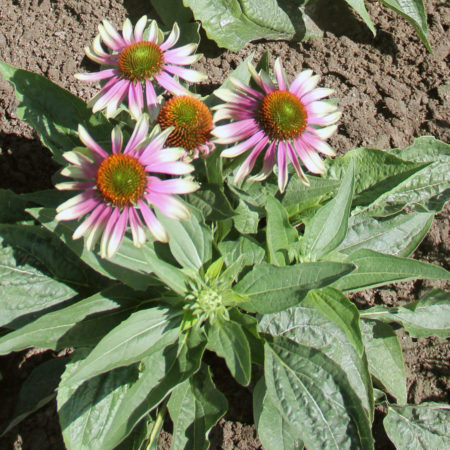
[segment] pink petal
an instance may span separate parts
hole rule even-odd
[[[165,64],[163,68],[164,70],[177,76],[189,82],[193,83],[202,81],[206,79],[208,75],[202,74],[202,73],[192,69],[188,69],[176,66],[170,65]]]
[[[119,126],[115,126],[112,131],[111,134],[112,152],[115,154],[120,153],[123,143],[123,135]]]
[[[234,183],[238,183],[250,174],[258,157],[264,148],[268,140],[263,140],[258,143],[244,162],[240,167],[234,179]]]
[[[268,149],[266,151],[264,158],[263,167],[260,173],[256,175],[251,177],[250,179],[256,181],[261,181],[266,179],[272,171],[275,163],[275,151],[276,141],[272,141],[269,145]]]
[[[173,26],[172,30],[167,39],[164,43],[160,45],[161,50],[164,51],[169,49],[175,45],[179,38],[180,32],[179,28],[176,22],[175,22]]]
[[[112,207],[107,205],[85,236],[85,246],[88,251],[92,251],[93,250],[107,223],[111,215],[112,211]]]
[[[77,219],[91,211],[100,203],[100,199],[92,197],[92,190],[89,198],[71,207],[65,208],[60,211],[56,216],[55,219],[59,221],[65,221]],[[61,208],[64,204],[57,208]]]
[[[143,101],[143,95],[142,86],[140,81],[136,82],[137,83],[131,82],[128,91],[128,102],[130,111],[132,116],[137,119],[142,115],[143,110],[144,106]]]
[[[83,81],[94,82],[102,80],[118,75],[118,72],[116,68],[111,68],[109,69],[105,69],[97,72],[89,73],[84,73],[76,74],[73,76],[79,80]]]
[[[124,208],[120,216],[115,224],[113,228],[109,239],[107,243],[106,251],[106,255],[109,259],[114,255],[119,248],[125,234],[127,226],[128,220],[128,208]]]
[[[93,211],[75,230],[72,236],[74,240],[78,239],[85,235],[92,227],[97,220],[107,207],[104,203],[100,203]]]
[[[313,73],[313,71],[309,69],[306,70],[301,72],[294,80],[290,86],[289,91],[295,95],[299,96],[298,94],[298,90],[303,86],[306,81],[310,79]]]
[[[165,215],[170,218],[178,220],[183,220],[188,219],[190,215],[189,211],[183,203],[179,200],[170,195],[162,194],[153,194],[151,193],[146,196],[146,198],[151,204],[155,206]]]
[[[120,216],[120,208],[116,207],[113,207],[112,213],[108,219],[105,227],[101,241],[100,248],[100,253],[102,258],[108,255],[108,250],[107,252],[109,242],[114,228]]]
[[[100,156],[103,158],[107,158],[109,156],[107,152],[93,139],[85,128],[81,125],[79,125],[78,128],[78,134],[81,141],[84,144],[90,149],[95,152]]]
[[[150,193],[161,194],[182,194],[191,193],[199,189],[199,185],[192,181],[185,179],[175,179],[161,180],[156,177],[148,177],[148,189]]]
[[[312,102],[315,101],[322,99],[332,94],[334,91],[333,89],[323,88],[317,88],[302,96],[300,100],[304,104],[302,105],[307,105]]]
[[[194,167],[180,161],[176,161],[174,162],[165,162],[152,164],[145,166],[145,170],[149,172],[160,173],[175,175],[184,175],[192,172]]]
[[[146,96],[146,102],[149,109],[155,105],[158,104],[158,101],[156,93],[154,88],[150,80],[146,80],[145,84]]]
[[[168,242],[168,235],[166,231],[153,213],[148,206],[144,201],[140,200],[138,203],[139,205],[141,214],[149,230],[156,240],[163,242]]]
[[[277,82],[279,90],[283,90],[282,91],[286,90],[286,84],[285,79],[284,72],[282,67],[280,58],[277,58],[275,62],[274,68],[274,72]]]
[[[309,171],[316,174],[320,174],[324,173],[325,169],[323,162],[315,151],[308,149],[305,143],[304,143],[301,138],[294,141],[295,150],[302,161]]]
[[[134,33],[134,37],[136,42],[139,42],[143,40],[143,33],[147,24],[147,15],[143,15],[136,24],[135,26]]]
[[[230,77],[230,81],[234,86],[242,91],[255,97],[258,99],[263,99],[264,95],[260,92],[254,89],[240,81],[240,80]]]
[[[287,153],[291,162],[292,163],[299,178],[301,178],[304,182],[304,183],[309,185],[309,182],[304,173],[299,163],[297,155],[289,142],[286,142],[286,147]]]
[[[278,184],[279,190],[282,194],[284,192],[288,179],[288,175],[286,157],[286,151],[284,142],[280,141],[278,144],[277,154],[278,176]]]
[[[335,152],[328,144],[318,137],[307,133],[303,133],[301,137],[302,141],[310,148],[318,151],[328,156],[335,156]]]
[[[92,108],[93,112],[95,113],[107,107],[108,103],[111,102],[117,103],[123,93],[123,90],[127,89],[128,86],[131,82],[125,79],[121,79],[105,93],[98,98]]]
[[[179,83],[166,73],[162,72],[158,75],[153,76],[161,86],[168,91],[175,95],[191,95],[191,93]]]
[[[253,118],[215,127],[211,133],[216,137],[215,142],[222,144],[228,144],[236,142],[246,138],[253,135],[259,131],[259,127],[257,123]]]
[[[148,133],[149,125],[148,119],[146,115],[141,115],[140,119],[139,119],[129,140],[123,152],[125,155],[135,150],[136,146],[144,140]]]
[[[145,230],[139,217],[134,207],[130,207],[129,210],[129,222],[133,240],[133,244],[137,247],[141,246],[145,243],[146,239],[146,235]]]
[[[269,138],[265,135],[264,131],[261,130],[249,138],[237,145],[228,149],[224,150],[221,154],[222,157],[235,157],[240,155],[258,143],[262,138],[265,146]]]

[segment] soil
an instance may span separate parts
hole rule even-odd
[[[209,80],[198,88],[203,93],[211,92],[249,53],[255,52],[256,61],[267,50],[272,64],[276,57],[281,57],[290,79],[302,69],[309,68],[323,76],[321,85],[335,89],[343,113],[338,132],[329,142],[341,154],[360,145],[378,148],[403,147],[410,145],[415,137],[428,134],[449,143],[450,131],[450,83],[449,78],[450,8],[446,1],[428,1],[426,5],[432,54],[428,53],[411,27],[402,19],[372,0],[365,3],[378,31],[375,38],[343,0],[318,0],[310,13],[326,31],[323,39],[313,39],[303,43],[278,41],[253,43],[236,53],[225,51],[203,39],[200,50],[206,55],[195,67],[209,74]],[[96,35],[98,22],[105,17],[119,27],[128,15],[134,23],[143,13],[154,17],[148,6],[150,2],[137,0],[0,0],[0,59],[21,68],[41,74],[87,101],[96,91],[96,86],[76,81],[73,74],[96,68],[84,55],[83,49]],[[16,101],[11,86],[0,78],[0,187],[12,189],[16,192],[30,192],[51,187],[51,177],[57,167],[51,160],[50,152],[42,146],[35,132],[16,117]],[[413,339],[401,332],[400,337],[407,369],[408,401],[415,404],[427,401],[449,402],[449,365],[450,347],[447,342],[434,338]],[[230,411],[210,433],[213,449],[262,449],[252,424],[251,394],[231,381],[224,369],[215,371],[216,382],[224,389],[230,404]],[[24,421],[0,440],[0,449],[64,449],[54,402],[51,402]],[[1,430],[11,416],[21,384],[32,369],[41,362],[56,356],[53,352],[37,352],[33,350],[0,358]],[[433,286],[446,287],[441,283],[418,280],[354,294],[352,298],[361,309],[377,304],[395,305],[409,303]],[[437,216],[429,233],[413,256],[448,268],[449,240],[448,208]],[[374,430],[377,448],[393,448],[379,425],[383,414],[379,410]],[[170,443],[170,423],[160,441],[160,448],[167,448]]]

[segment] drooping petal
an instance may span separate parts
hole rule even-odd
[[[240,155],[255,145],[263,139],[264,145],[268,142],[268,137],[264,137],[265,133],[261,130],[249,138],[237,145],[224,150],[221,154],[222,157],[227,157],[227,158],[239,156]]]
[[[207,79],[207,75],[200,72],[192,69],[188,69],[177,66],[169,65],[164,65],[164,70],[177,76],[189,82],[195,83],[203,81]]]
[[[216,138],[216,142],[222,144],[230,144],[249,137],[259,131],[259,127],[254,119],[247,119],[242,121],[234,122],[229,124],[218,126],[213,129],[212,133]]]
[[[143,99],[143,95],[142,86],[140,82],[135,83],[131,82],[129,86],[128,95],[128,101],[129,107],[131,114],[134,119],[138,119],[142,114],[144,106]]]
[[[258,157],[262,151],[265,147],[266,141],[263,140],[258,143],[240,167],[234,178],[234,183],[238,183],[250,174],[253,168]]]
[[[165,162],[150,164],[145,167],[146,171],[157,173],[162,173],[174,175],[183,175],[191,173],[194,169],[193,166],[180,161],[175,161],[173,162]]]
[[[148,206],[144,201],[139,201],[140,211],[146,225],[151,233],[157,241],[166,242],[168,241],[168,235],[166,231],[153,213]]]
[[[149,123],[147,115],[142,115],[138,121],[128,142],[123,152],[125,154],[127,154],[135,149],[135,148],[147,135],[149,128]]]
[[[287,168],[286,153],[285,144],[282,140],[278,143],[277,154],[278,176],[278,182],[279,192],[283,193],[287,184],[288,178],[288,172]]]
[[[168,37],[164,43],[160,45],[161,50],[163,51],[167,50],[171,48],[175,45],[178,40],[180,35],[180,31],[178,26],[176,22],[173,25],[171,32]]]
[[[162,71],[159,75],[154,75],[154,77],[163,88],[175,95],[191,95],[191,93],[178,82],[173,79],[170,75]]]
[[[111,258],[115,254],[119,248],[125,234],[126,229],[128,221],[128,208],[124,208],[118,219],[115,223],[112,230],[108,240],[105,245],[105,253],[107,258]]]
[[[78,73],[73,76],[78,79],[78,80],[92,82],[100,81],[105,79],[110,78],[118,74],[118,73],[117,69],[113,68],[109,69],[105,69],[97,72],[87,73]]]
[[[74,240],[78,239],[85,235],[88,231],[92,229],[93,226],[100,216],[104,212],[107,207],[101,202],[92,212],[75,230],[72,236]]]
[[[133,243],[136,247],[141,247],[146,241],[146,236],[145,229],[135,209],[133,208],[129,208],[129,219],[130,227],[132,235]]]
[[[85,246],[88,251],[92,251],[101,235],[110,217],[113,210],[111,206],[106,206],[106,207],[99,216],[95,222],[85,236]]]
[[[286,149],[289,159],[293,165],[298,177],[302,180],[303,184],[308,185],[309,185],[309,181],[305,175],[302,169],[298,160],[298,157],[296,153],[289,142],[286,142]]]
[[[265,153],[263,164],[263,167],[260,173],[254,176],[250,177],[250,180],[257,181],[263,181],[269,176],[273,169],[275,162],[275,156],[276,141],[272,141],[269,145]]]
[[[114,228],[120,216],[120,207],[113,207],[112,213],[108,219],[105,228],[103,232],[101,241],[100,246],[100,254],[102,258],[107,257],[107,251],[109,242]]]
[[[165,215],[170,218],[177,220],[185,220],[190,217],[190,213],[188,208],[179,200],[169,195],[163,194],[155,194],[149,193],[146,198],[150,203],[155,206]]]
[[[81,201],[70,207],[64,206],[78,196],[71,199],[59,206],[57,210],[61,211],[54,217],[58,221],[67,221],[77,219],[93,210],[100,202],[100,199],[91,195],[86,199]]]

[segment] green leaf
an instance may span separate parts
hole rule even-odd
[[[342,179],[349,164],[353,160],[355,169],[355,190],[353,202],[354,211],[358,212],[366,209],[380,197],[391,191],[403,182],[428,165],[428,162],[423,162],[405,161],[399,157],[385,151],[365,148],[359,148],[347,152],[342,158],[329,159],[326,161],[329,167],[328,176],[337,179]]]
[[[0,338],[0,354],[7,354],[13,351],[19,351],[32,346],[39,348],[49,348],[58,350],[69,347],[94,346],[102,337],[123,320],[140,305],[140,296],[137,292],[125,287],[116,284],[99,293],[60,309],[48,313],[41,316],[34,321]]]
[[[337,190],[339,188],[340,182],[337,180],[312,176],[307,176],[309,182],[309,186],[307,186],[297,177],[292,176],[290,178],[281,202],[290,212],[293,211],[300,213],[305,210],[318,205],[329,199]]]
[[[259,214],[253,209],[244,201],[240,198],[238,207],[235,210],[236,215],[233,218],[234,225],[237,231],[243,234],[254,234],[258,232]]]
[[[358,324],[354,324],[358,311],[349,311],[350,301],[344,302],[327,304],[325,295],[319,296],[322,291],[312,291],[302,303],[301,305],[276,314],[263,315],[259,325],[259,331],[286,337],[300,344],[320,350],[346,372],[349,381],[367,413],[368,417],[373,418],[373,404],[372,381],[370,375],[366,356],[360,351],[363,347],[362,339]],[[344,322],[345,318],[349,320],[348,324]],[[323,289],[328,292],[331,289]]]
[[[430,402],[419,405],[403,406],[390,405],[388,409],[388,413],[383,422],[384,427],[389,438],[395,445],[397,449],[413,449],[417,450],[446,449],[450,447],[450,405]]]
[[[183,0],[184,5],[192,9],[195,19],[202,22],[202,26],[210,39],[215,40],[218,45],[234,51],[240,50],[247,42],[263,38],[271,40],[276,39],[291,39],[296,32],[288,16],[277,4],[275,0],[233,0],[229,1],[223,0]]]
[[[212,221],[225,220],[234,216],[234,212],[227,197],[221,189],[215,184],[202,185],[202,189],[188,196],[189,203],[201,211],[205,220]]]
[[[77,292],[65,284],[57,281],[41,272],[36,266],[36,261],[24,252],[6,245],[6,242],[0,238],[2,245],[0,248],[0,298],[2,299],[0,310],[0,326],[5,326],[17,318],[28,314],[35,313],[68,300],[77,295]]]
[[[174,426],[171,450],[200,450],[209,448],[209,444],[206,439],[210,430],[225,413],[227,410],[227,401],[225,397],[214,385],[208,366],[202,364],[201,369],[189,379],[178,385],[172,393],[168,405],[169,410]]]
[[[253,408],[255,425],[257,429],[259,438],[265,450],[302,450],[304,446],[302,441],[296,437],[296,433],[275,407],[267,393],[263,376],[257,383],[253,392]]]
[[[389,393],[395,397],[400,404],[406,404],[407,400],[406,379],[406,375],[402,351],[398,338],[390,326],[383,323],[367,320],[361,321],[361,329],[369,363],[370,371],[373,375]]]
[[[308,260],[313,261],[320,259],[337,248],[344,239],[347,232],[348,223],[348,219],[352,202],[354,186],[354,166],[351,162],[347,171],[343,179],[336,196],[326,204],[320,208],[306,226],[304,235],[301,241],[301,252]]]
[[[376,30],[364,4],[364,0],[346,0],[346,1],[359,15],[364,21],[365,23],[371,31],[374,36],[376,35]]]
[[[380,0],[384,5],[402,16],[413,26],[423,43],[430,52],[432,52],[431,46],[428,40],[428,31],[426,11],[422,0]]]
[[[189,267],[195,270],[200,269],[203,265],[211,259],[212,250],[211,246],[212,240],[212,235],[211,231],[201,224],[193,213],[189,220],[182,221],[171,219],[164,215],[157,213],[158,219],[169,234],[169,244],[171,252],[179,264],[184,267]]]
[[[121,414],[121,403],[126,394],[138,378],[138,371],[136,365],[117,369],[93,378],[79,386],[68,386],[66,380],[72,378],[83,361],[84,352],[77,351],[72,362],[67,365],[66,371],[63,375],[61,384],[58,390],[57,398],[59,419],[66,447],[70,450],[86,450],[94,448],[106,448],[105,443],[111,423],[117,415]]]
[[[82,293],[89,293],[105,286],[105,280],[77,258],[75,254],[63,244],[58,238],[48,231],[38,226],[7,224],[0,224],[0,235],[3,239],[3,243],[9,245],[15,249],[30,262],[45,273],[49,275],[54,279],[70,286]]]
[[[385,219],[378,219],[362,214],[357,214],[349,219],[349,226],[346,237],[337,249],[339,253],[351,254],[362,248],[369,249],[383,253],[399,256],[409,256],[417,247],[423,239],[431,226],[434,217],[434,213],[428,213],[416,212],[418,213],[403,214]]]
[[[267,264],[256,265],[235,287],[235,291],[245,294],[250,301],[240,304],[242,308],[250,312],[256,312],[263,314],[278,312],[300,303],[310,290],[324,287],[330,284],[353,271],[355,267],[351,264],[324,261],[322,262],[298,264],[284,267],[278,267]]]
[[[408,332],[413,338],[435,336],[444,339],[450,337],[450,294],[437,288],[434,288],[419,300],[410,304],[405,307],[402,306],[393,308],[378,306],[365,310],[361,315],[361,317],[389,323],[390,322],[400,323]]]
[[[137,249],[129,237],[125,236],[119,249],[111,259],[103,259],[96,253],[85,249],[82,239],[76,240],[72,239],[73,232],[78,225],[77,221],[63,222],[54,221],[55,210],[51,208],[33,208],[28,210],[30,214],[38,220],[48,229],[54,233],[82,260],[96,271],[110,278],[119,280],[131,287],[138,290],[146,290],[150,285],[161,284],[151,274],[155,274],[174,291],[183,296],[188,278],[177,268],[159,258],[152,244],[148,243]]]
[[[218,244],[219,249],[224,259],[226,265],[229,266],[240,258],[242,258],[242,264],[245,265],[251,266],[259,264],[263,261],[265,254],[264,248],[251,238],[246,236],[240,236],[238,240],[234,241],[223,241]]]
[[[25,208],[30,204],[23,196],[19,195],[8,189],[0,189],[0,223],[13,223],[21,221],[30,219],[30,216],[25,212]]]
[[[16,68],[0,60],[0,75],[13,85],[18,102],[17,115],[37,131],[43,144],[52,152],[55,160],[61,164],[66,163],[61,154],[80,145],[77,132],[78,124],[83,124],[97,141],[109,141],[109,135],[112,127],[100,113],[94,116],[91,111],[82,100],[56,85],[46,78],[40,75]]]
[[[182,24],[193,21],[192,11],[188,8],[184,6],[182,0],[151,0],[150,2],[155,10],[162,21],[167,27],[172,26],[176,21],[178,24]]]
[[[251,375],[251,362],[250,347],[246,337],[240,325],[232,321],[224,320],[219,316],[209,328],[207,333],[208,339],[207,348],[215,352],[218,356],[223,357],[233,377],[242,385],[246,386],[249,384]]]
[[[265,347],[265,378],[268,395],[275,406],[309,449],[334,449],[338,450],[354,448],[373,449],[373,444],[370,422],[361,401],[353,389],[344,371],[321,351],[304,345],[298,344],[285,337],[274,337]]]
[[[283,266],[289,264],[290,260],[289,255],[289,251],[292,244],[298,241],[298,232],[290,225],[288,215],[285,209],[280,202],[273,197],[267,197],[266,210],[267,216],[266,239],[269,257],[269,262],[278,266]]]
[[[410,178],[406,180],[391,192],[387,193],[376,202],[370,210],[371,214],[388,215],[396,212],[406,205],[411,209],[423,207],[430,211],[439,212],[450,198],[450,182],[448,176],[450,169],[450,145],[429,136],[416,138],[413,145],[403,150],[397,149],[391,151],[392,154],[416,164],[428,164]]]
[[[177,345],[171,346],[152,355],[144,361],[144,368],[139,379],[127,393],[121,404],[120,413],[113,420],[108,431],[108,435],[103,448],[113,448],[125,438],[139,421],[151,410],[156,406],[179,384],[188,378],[199,369],[206,342],[200,332],[191,329],[188,333],[181,336]]]
[[[64,383],[73,385],[115,368],[131,364],[164,348],[175,341],[179,334],[179,327],[182,317],[182,312],[175,312],[167,308],[155,307],[132,313],[129,318],[119,324],[104,337],[80,365],[76,373],[71,377],[65,379]]]
[[[7,427],[0,436],[4,435],[31,414],[39,409],[52,400],[56,395],[56,390],[67,361],[66,357],[56,358],[46,361],[35,368],[23,383],[14,409],[14,416]]]
[[[450,280],[450,276],[448,271],[441,267],[412,259],[405,258],[388,255],[370,250],[362,249],[350,254],[346,262],[353,263],[358,268],[353,272],[333,283],[333,287],[345,291],[354,291],[378,286],[394,282],[418,278],[423,279],[439,279]]]
[[[346,334],[347,338],[360,356],[364,351],[364,347],[362,343],[361,332],[359,326],[359,312],[355,305],[344,295],[338,290],[331,288],[325,288],[320,290],[314,290],[310,292],[305,300],[304,304],[313,307],[326,317],[331,320],[340,327],[342,331]]]

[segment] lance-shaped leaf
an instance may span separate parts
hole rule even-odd
[[[419,278],[422,279],[439,279],[450,280],[450,273],[441,267],[412,259],[398,257],[376,252],[372,250],[361,249],[349,255],[347,261],[356,265],[357,270],[333,283],[333,287],[345,291],[354,291],[378,286],[393,282]]]
[[[78,225],[77,221],[63,222],[54,221],[55,213],[54,208],[33,208],[28,210],[30,214],[43,224],[46,228],[53,232],[74,252],[78,255],[81,260],[98,272],[110,278],[119,280],[131,287],[138,290],[146,290],[148,286],[161,284],[151,273],[156,275],[173,290],[179,294],[183,294],[188,279],[181,270],[158,257],[152,244],[147,243],[139,249],[135,247],[131,239],[127,235],[123,238],[120,248],[111,259],[102,259],[97,253],[86,250],[82,239],[73,240],[72,235]]]
[[[384,5],[402,16],[413,26],[423,43],[430,52],[432,52],[431,46],[428,40],[428,31],[426,11],[424,5],[423,0],[380,0]]]
[[[78,124],[82,124],[88,127],[89,131],[98,142],[108,139],[112,127],[100,112],[94,116],[91,111],[83,101],[69,92],[61,88],[43,76],[16,68],[0,60],[0,75],[13,85],[18,102],[17,115],[36,130],[45,146],[51,150],[56,161],[62,164],[66,161],[62,157],[62,153],[80,145],[77,132]]]
[[[315,348],[320,350],[346,372],[348,378],[355,392],[358,396],[369,417],[373,417],[373,404],[372,381],[369,373],[367,359],[361,351],[363,344],[359,326],[355,321],[359,319],[358,312],[348,299],[346,303],[334,301],[326,302],[327,294],[320,291],[311,291],[301,305],[275,314],[264,315],[261,320],[259,326],[260,331],[286,337],[300,344]],[[354,307],[355,311],[350,311],[349,305]],[[327,291],[331,289],[323,289]]]
[[[183,313],[159,306],[134,312],[129,318],[122,322],[104,337],[81,364],[73,375],[65,379],[64,383],[74,385],[115,368],[131,364],[164,348],[175,341],[179,334],[179,327]]]
[[[0,338],[0,354],[7,354],[13,351],[19,351],[32,346],[39,348],[50,348],[56,350],[68,347],[93,346],[106,334],[123,320],[127,318],[131,312],[137,308],[143,299],[141,295],[129,288],[115,284],[101,292],[65,307],[48,313],[41,316],[32,322]]]
[[[240,325],[232,321],[223,319],[218,317],[213,324],[209,327],[207,335],[208,337],[208,349],[214,351],[218,356],[223,357],[233,377],[241,384],[245,386],[249,384],[251,373],[251,362],[250,347],[247,339]]]
[[[203,364],[198,372],[189,379],[177,386],[172,393],[168,405],[169,412],[174,425],[174,429],[172,435],[172,441],[171,450],[206,450],[210,447],[206,439],[210,430],[225,413],[227,409],[227,401],[225,397],[216,387],[213,382],[209,368]]]
[[[390,405],[388,409],[388,413],[383,422],[384,427],[389,438],[395,445],[397,449],[415,449],[419,450],[442,449],[446,449],[450,447],[450,408],[448,404],[436,403],[429,402],[418,405],[402,406]]]
[[[154,408],[179,384],[188,378],[199,369],[206,342],[201,334],[191,329],[188,333],[181,336],[179,342],[156,353],[144,360],[144,368],[139,379],[127,393],[121,403],[120,411],[114,418],[108,430],[107,438],[104,444],[104,448],[114,448],[124,439],[146,414]]]
[[[407,402],[406,379],[406,374],[401,346],[397,336],[389,325],[378,322],[367,320],[361,321],[361,328],[365,347],[369,364],[370,371],[373,375],[383,386],[387,391],[395,397],[400,404],[404,404]]]
[[[120,368],[98,376],[87,381],[78,386],[68,386],[64,381],[73,376],[83,362],[82,358],[87,352],[78,350],[74,353],[72,362],[67,365],[67,369],[62,378],[62,384],[59,388],[57,396],[59,423],[60,423],[66,447],[70,450],[87,450],[93,448],[105,448],[105,442],[109,426],[115,416],[120,414],[121,402],[127,392],[138,379],[138,369],[136,365]]]
[[[361,401],[353,389],[343,369],[330,359],[320,350],[296,343],[286,337],[275,337],[265,344],[265,378],[268,395],[275,406],[281,413],[286,421],[296,430],[296,434],[302,439],[308,449],[334,449],[338,450],[354,448],[373,449],[370,421]]]
[[[298,232],[290,225],[287,212],[280,202],[276,199],[268,195],[266,205],[266,218],[267,222],[266,231],[266,239],[269,257],[269,262],[280,267],[286,265],[290,262],[289,251],[293,243],[298,242]]]
[[[359,148],[350,151],[343,157],[326,161],[329,167],[328,176],[332,178],[343,179],[346,169],[351,161],[354,161],[355,173],[355,190],[353,202],[353,206],[357,210],[364,210],[377,200],[381,196],[388,193],[417,172],[430,164],[426,162],[405,161],[399,157],[385,151],[365,148]]]
[[[361,317],[367,319],[371,319],[388,323],[393,322],[400,323],[408,332],[412,337],[416,338],[421,337],[436,336],[444,339],[450,337],[450,294],[438,288],[434,288],[420,299],[404,307],[403,306],[391,308],[381,306],[377,306],[368,309],[362,312]]]
[[[434,217],[434,213],[427,213],[420,212],[416,213],[402,214],[386,219],[378,219],[362,214],[357,214],[349,219],[349,225],[346,237],[337,249],[341,253],[350,254],[362,248],[369,249],[383,253],[407,257],[414,251],[423,239],[431,226]]]
[[[360,16],[371,31],[374,36],[375,36],[376,32],[375,28],[371,19],[368,13],[364,3],[364,0],[346,0],[346,1]]]
[[[302,450],[304,447],[302,440],[296,437],[296,432],[283,417],[274,405],[267,393],[263,376],[257,383],[253,392],[253,408],[255,425],[257,429],[259,438],[265,450]]]
[[[24,252],[6,245],[4,239],[1,239],[0,256],[0,296],[2,300],[0,319],[0,326],[6,325],[15,319],[24,315],[34,313],[53,306],[68,300],[77,295],[76,291],[65,284],[57,281],[42,272],[35,267],[36,261]]]
[[[337,193],[335,197],[326,204],[320,208],[306,226],[304,235],[301,241],[301,252],[308,260],[313,261],[320,259],[337,248],[344,239],[346,235],[348,226],[348,219],[352,202],[354,186],[354,168],[353,161],[351,161]]]
[[[212,235],[210,230],[201,224],[193,213],[189,220],[183,220],[183,221],[171,219],[164,215],[159,213],[158,218],[168,233],[169,235],[169,244],[171,252],[179,264],[184,267],[189,267],[197,271],[202,265],[210,260],[212,251],[211,242],[212,244]]]
[[[233,0],[229,1],[221,0],[214,1],[208,0],[183,0],[184,5],[192,9],[195,19],[200,21],[209,38],[215,40],[218,45],[235,51],[240,50],[247,42],[258,39],[289,39],[293,37],[295,30],[288,16],[277,4],[275,0],[263,0],[258,2],[254,0]]]
[[[249,300],[239,305],[244,309],[250,312],[257,312],[262,314],[278,312],[300,303],[311,289],[319,289],[330,284],[353,271],[355,267],[351,264],[323,261],[312,263],[305,263],[282,267],[278,267],[267,264],[256,265],[235,287],[235,291],[245,294]]]

